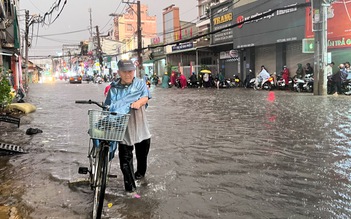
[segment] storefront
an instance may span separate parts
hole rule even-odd
[[[351,1],[334,1],[328,9],[327,30],[327,37],[328,49],[330,60],[327,61],[329,62],[333,61],[336,65],[334,68],[334,73],[337,69],[337,65],[341,63],[347,62],[351,62],[351,54],[350,50],[351,46],[351,17],[350,19],[351,11]],[[311,13],[306,12],[305,17],[306,15],[306,38],[314,38],[314,34],[311,21],[318,22],[318,20],[313,20]]]
[[[297,63],[304,64],[313,60],[313,54],[302,54],[302,41],[305,36],[305,30],[306,8],[297,7],[298,4],[307,2],[304,0],[279,0],[275,1],[269,1],[263,4],[259,1],[255,1],[238,7],[234,7],[235,21],[244,23],[234,28],[234,49],[240,50],[245,56],[240,60],[241,64],[241,68],[243,72],[248,72],[248,68],[257,73],[261,65],[265,65],[270,73],[281,71],[283,66],[287,65],[291,72],[295,72],[297,67]],[[262,16],[258,19],[251,20],[257,16]],[[287,8],[288,9],[274,10],[280,8]],[[261,15],[266,14],[265,17]]]
[[[220,68],[219,68],[221,73],[222,73],[225,78],[233,78],[233,75],[237,75],[241,78],[242,78],[240,74],[240,60],[239,55],[237,50],[229,50],[231,51],[226,51],[220,52],[220,63],[219,61]]]
[[[178,70],[176,71],[183,73],[186,77],[190,77],[191,71],[190,67],[192,62],[193,63],[194,63],[196,59],[196,48],[194,48],[194,46],[193,42],[186,42],[188,43],[183,43],[169,47],[168,45],[167,50],[167,63],[168,63],[173,66],[178,66]]]
[[[211,36],[210,48],[217,53],[219,58],[218,68],[221,73],[227,78],[232,78],[235,73],[235,75],[240,74],[240,68],[238,68],[240,59],[237,51],[232,50],[233,46],[233,28],[229,28],[213,34]],[[211,19],[210,26],[211,24],[211,32],[219,30],[230,26],[234,24],[233,15],[232,2],[224,2],[226,3],[219,4],[211,8],[211,14],[215,15]]]
[[[160,47],[155,48],[151,50],[150,60],[152,60],[153,64],[153,71],[160,77],[164,76],[163,75],[166,71],[166,56],[164,50],[165,52],[163,45],[160,45]]]

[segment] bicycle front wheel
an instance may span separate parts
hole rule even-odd
[[[102,145],[100,145],[101,149],[98,155],[99,158],[96,167],[95,175],[96,173],[95,190],[93,208],[93,219],[100,219],[102,214],[104,198],[105,197],[105,193],[107,178],[108,166],[109,158],[108,160],[109,151],[109,147],[105,147]]]

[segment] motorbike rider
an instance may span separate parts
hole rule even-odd
[[[258,87],[259,83],[262,85],[270,78],[270,74],[267,71],[264,65],[262,65],[261,68],[261,70],[259,74],[256,79],[256,87]]]
[[[154,73],[152,77],[151,78],[152,82],[156,87],[158,84],[159,78],[157,74],[158,73]]]

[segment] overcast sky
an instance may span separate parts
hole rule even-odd
[[[127,4],[120,2],[123,0],[67,0],[62,12],[55,22],[50,25],[35,24],[30,27],[30,32],[34,31],[34,36],[37,35],[40,37],[33,37],[32,46],[29,51],[29,56],[40,56],[55,55],[62,50],[62,44],[76,44],[83,40],[88,39],[90,35],[89,31],[82,31],[89,28],[90,24],[90,20],[89,7],[92,11],[92,25],[95,33],[95,26],[99,26],[99,32],[105,34],[112,28],[113,18],[108,14],[115,13],[122,13]],[[162,10],[173,3],[180,8],[180,19],[184,21],[191,21],[195,22],[197,17],[197,0],[140,0],[141,4],[146,4],[149,8],[149,16],[157,15],[157,31],[162,33]],[[52,8],[55,3],[61,2],[58,10],[53,10],[51,21],[55,19],[62,7],[65,0],[20,0],[20,22],[24,22],[24,10],[29,10],[30,15],[40,14],[42,16]],[[22,36],[24,27],[22,25]],[[46,19],[47,23],[51,20]]]

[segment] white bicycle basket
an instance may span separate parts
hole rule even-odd
[[[130,115],[128,114],[118,114],[107,111],[90,110],[88,111],[89,119],[89,134],[91,138],[95,139],[111,141],[123,141],[128,122]]]

